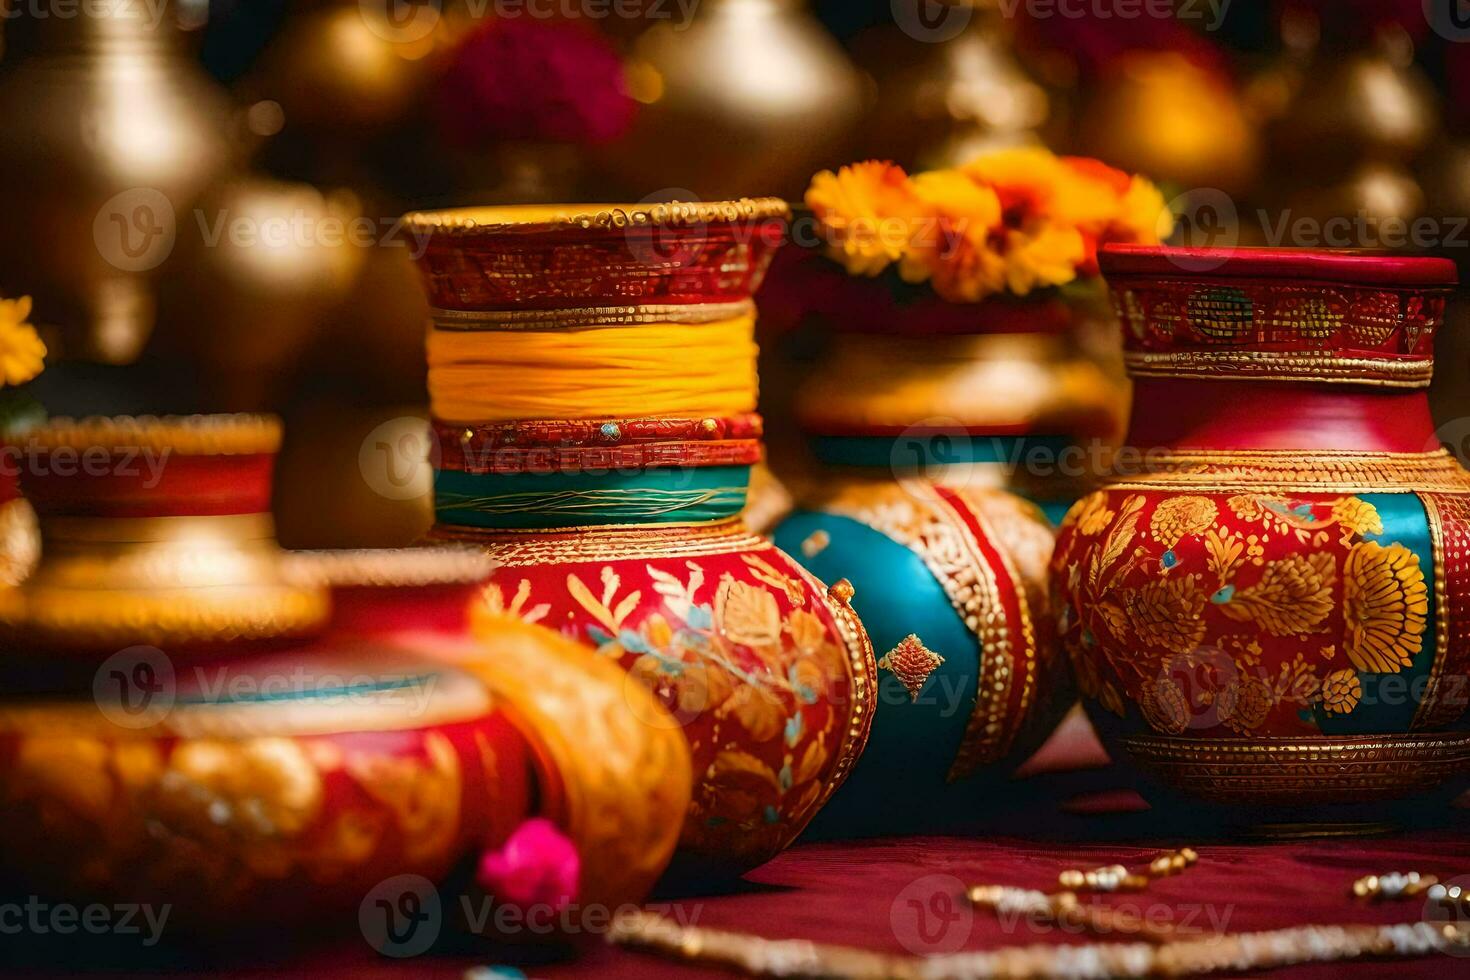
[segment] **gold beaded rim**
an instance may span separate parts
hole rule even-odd
[[[402,220],[409,229],[455,235],[482,233],[520,233],[550,230],[610,230],[644,227],[675,227],[712,223],[727,223],[775,218],[790,219],[790,205],[780,198],[762,197],[719,202],[675,202],[648,204],[589,204],[488,206],[409,212]]]
[[[247,455],[276,453],[281,445],[282,427],[279,418],[272,415],[240,413],[230,414],[174,416],[56,417],[33,428],[6,433],[4,441],[29,447],[52,450],[60,448],[83,450],[94,448],[164,451],[193,455]]]
[[[341,588],[350,587],[410,587],[440,585],[474,584],[487,580],[499,564],[481,549],[467,546],[451,546],[305,551],[287,553],[283,560],[283,573],[288,580],[297,583]]]

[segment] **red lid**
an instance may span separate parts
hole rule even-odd
[[[1205,273],[1215,280],[1265,279],[1401,286],[1453,287],[1458,284],[1457,268],[1451,260],[1437,257],[1415,257],[1350,250],[1317,250],[1263,247],[1235,247],[1209,248],[1108,244],[1100,248],[1099,265],[1105,277],[1134,275],[1151,276],[1193,276]]]
[[[273,466],[281,437],[280,422],[272,416],[236,415],[55,419],[31,429],[6,436],[0,455],[4,470],[18,475],[22,492],[41,516],[112,517],[169,517],[266,513],[270,508]]]

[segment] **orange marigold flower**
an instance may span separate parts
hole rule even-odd
[[[991,234],[999,227],[1002,215],[999,199],[993,190],[954,170],[920,173],[910,183],[921,210],[900,267],[903,278],[912,284],[928,280],[940,296],[953,302],[974,302],[1005,288],[1005,263],[990,245]]]
[[[805,201],[829,233],[829,253],[853,275],[875,276],[903,257],[907,248],[916,205],[908,177],[903,169],[889,162],[869,161],[842,167],[838,172],[824,171],[814,177],[805,195]]]
[[[41,373],[47,350],[33,326],[28,322],[32,305],[31,298],[26,296],[15,300],[0,300],[0,387],[19,385],[31,380]]]

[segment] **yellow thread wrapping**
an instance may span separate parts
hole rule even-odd
[[[495,422],[534,419],[576,419],[651,416],[726,416],[755,411],[758,391],[753,314],[698,325],[664,323],[564,331],[428,331],[428,383],[432,412],[438,419],[454,422]]]

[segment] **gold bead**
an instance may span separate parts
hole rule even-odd
[[[1068,889],[1075,889],[1083,887],[1086,883],[1086,877],[1081,871],[1075,870],[1068,870],[1061,873],[1058,880],[1061,887]]]

